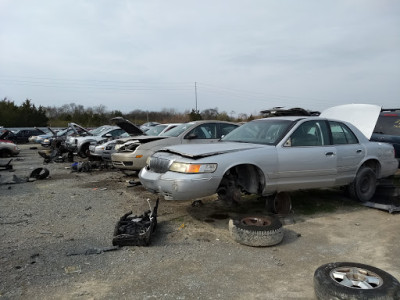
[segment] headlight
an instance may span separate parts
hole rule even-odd
[[[175,162],[173,163],[172,163],[169,169],[170,171],[182,173],[210,173],[214,172],[217,168],[217,164],[215,163],[203,164],[185,163],[179,162]]]
[[[50,142],[49,139],[45,139],[44,138],[43,143],[49,143]]]

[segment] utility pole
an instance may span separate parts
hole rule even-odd
[[[198,110],[197,109],[197,82],[195,82],[195,108],[196,114]]]

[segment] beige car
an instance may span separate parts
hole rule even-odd
[[[166,146],[182,144],[195,144],[215,142],[219,140],[223,136],[227,134],[240,125],[230,122],[211,120],[206,121],[196,121],[182,124],[158,136],[140,136],[122,145],[117,145],[119,148],[116,153],[111,154],[111,158],[113,166],[120,169],[133,170],[138,171],[146,165],[146,159],[156,151]]]

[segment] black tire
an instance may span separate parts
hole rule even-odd
[[[251,216],[235,219],[230,219],[229,224],[229,230],[232,237],[235,241],[241,244],[251,246],[259,247],[272,246],[278,244],[282,241],[284,233],[283,232],[282,224],[278,218],[271,216]]]
[[[349,186],[349,192],[351,197],[361,202],[366,202],[370,200],[374,196],[376,189],[377,181],[375,172],[371,168],[367,167],[361,167],[357,173],[356,177],[353,182]]]
[[[90,154],[89,147],[89,143],[87,143],[82,145],[80,151],[79,150],[78,155],[82,158],[87,158]]]
[[[12,156],[12,154],[10,150],[6,149],[1,149],[0,152],[0,157],[3,158],[7,158]]]
[[[382,270],[372,266],[351,262],[337,262],[323,265],[316,269],[314,276],[314,289],[317,299],[392,299],[400,299],[400,283],[390,274]]]
[[[49,175],[49,170],[45,168],[37,168],[32,171],[29,177],[41,180],[46,179]]]

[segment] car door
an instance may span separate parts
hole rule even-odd
[[[332,137],[332,143],[336,149],[337,165],[337,174],[336,185],[349,184],[354,178],[357,172],[358,167],[365,155],[365,150],[364,145],[360,144],[355,134],[351,130],[348,126],[341,122],[333,121],[329,121],[329,126],[331,131]]]
[[[277,145],[278,161],[278,190],[291,190],[315,188],[334,186],[336,175],[336,152],[335,147],[330,144],[329,129],[326,120],[310,120],[301,123],[292,133],[289,137],[284,140],[282,145]]]

